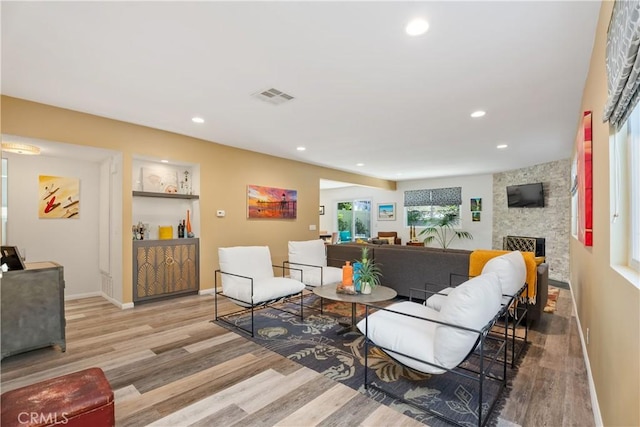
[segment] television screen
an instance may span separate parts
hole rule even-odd
[[[513,185],[507,187],[508,207],[544,207],[544,200],[543,183],[534,183],[536,184]]]

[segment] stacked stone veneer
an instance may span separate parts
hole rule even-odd
[[[546,239],[545,251],[546,261],[549,265],[549,278],[565,282],[569,282],[569,250],[571,215],[570,179],[571,166],[570,159],[566,159],[537,165],[521,169],[498,173],[493,175],[493,225],[492,244],[494,249],[502,249],[503,237],[508,235],[532,237],[542,237]],[[545,195],[545,208],[508,208],[506,187],[510,185],[528,184],[542,182]]]

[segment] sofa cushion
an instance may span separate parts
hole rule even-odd
[[[484,266],[482,270],[483,274],[490,272],[495,272],[498,276],[503,294],[513,296],[524,284],[526,280],[526,268],[523,256],[519,251],[513,251],[506,254],[490,259]]]
[[[501,289],[498,276],[494,271],[470,279],[452,290],[442,306],[440,312],[440,321],[454,325],[480,330],[499,312],[501,305]],[[477,333],[443,325],[437,325],[435,335],[434,358],[438,364],[448,368],[452,368],[458,365],[472,349],[478,337]]]
[[[412,368],[422,372],[438,374],[446,371],[395,353],[398,352],[435,364],[433,346],[435,335],[436,323],[394,313],[384,310],[379,310],[360,321],[357,325],[358,329],[377,345],[386,348],[387,353],[401,363]],[[387,309],[428,319],[439,320],[439,313],[418,303],[406,301],[389,305]]]

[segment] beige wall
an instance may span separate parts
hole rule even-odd
[[[201,289],[213,288],[215,270],[217,266],[217,248],[221,246],[244,245],[269,245],[275,263],[280,263],[287,258],[287,241],[318,238],[318,231],[309,231],[309,225],[318,225],[319,183],[320,178],[349,182],[392,190],[396,188],[396,182],[371,178],[229,147],[172,133],[9,97],[3,96],[1,114],[2,133],[40,139],[115,150],[123,153],[122,214],[123,236],[129,236],[132,224],[132,162],[135,154],[178,161],[200,165],[200,205]],[[298,213],[296,221],[246,220],[246,188],[248,184],[294,189],[298,190]],[[132,302],[132,246],[130,240],[124,239],[122,248],[123,282],[123,303]],[[226,218],[216,218],[216,209],[225,209]]]
[[[590,329],[587,351],[603,422],[607,426],[636,426],[640,425],[640,327],[640,290],[610,267],[610,237],[609,140],[609,125],[602,123],[602,114],[607,95],[607,87],[605,71],[605,56],[606,34],[613,3],[603,2],[590,68],[583,96],[581,111],[593,110],[594,245],[588,248],[572,237],[570,244],[570,278],[583,336]]]

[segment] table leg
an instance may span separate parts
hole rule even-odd
[[[356,325],[356,303],[351,303],[351,323],[349,324],[345,324],[341,323],[341,325],[345,326],[345,327],[337,332],[338,335],[342,335],[351,332],[359,332],[359,331]]]

